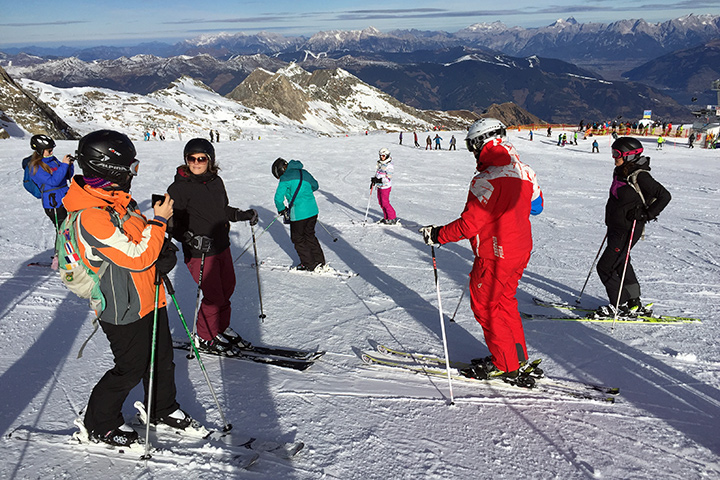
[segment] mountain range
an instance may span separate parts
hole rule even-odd
[[[219,94],[200,81],[185,75],[163,88],[144,95],[96,87],[78,87],[62,88],[28,79],[16,81],[0,68],[0,110],[6,114],[0,120],[0,126],[11,136],[24,136],[22,130],[35,133],[44,131],[55,138],[76,138],[97,129],[108,128],[119,130],[138,140],[148,131],[170,138],[206,136],[210,129],[218,131],[222,139],[254,139],[271,132],[283,131],[289,134],[333,135],[374,131],[427,131],[439,126],[456,130],[463,129],[477,117],[469,112],[440,112],[419,110],[404,104],[341,69],[307,72],[294,63],[273,72],[257,68],[226,97]]]
[[[420,110],[445,111],[468,110],[480,115],[493,104],[512,102],[547,122],[566,123],[624,118],[637,119],[647,109],[659,120],[690,121],[690,97],[698,99],[699,104],[714,103],[716,97],[709,84],[720,75],[718,61],[712,61],[720,35],[720,15],[691,15],[653,25],[642,20],[625,20],[608,24],[593,23],[581,24],[571,18],[540,28],[508,27],[499,22],[476,24],[454,33],[435,31],[401,30],[385,33],[372,28],[356,31],[322,31],[309,38],[285,36],[273,33],[205,35],[171,45],[154,42],[133,47],[97,47],[89,49],[42,49],[35,47],[8,49],[0,55],[0,62],[13,78],[27,78],[57,87],[98,87],[144,95],[163,89],[185,75],[194,78],[221,95],[229,95],[254,71],[276,72],[296,64],[307,73],[342,70],[388,94],[401,103]],[[667,68],[682,57],[685,69]],[[277,106],[277,100],[268,97],[267,102]],[[261,105],[261,99],[254,99],[254,105]]]

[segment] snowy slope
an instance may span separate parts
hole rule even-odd
[[[332,267],[359,273],[351,279],[313,278],[260,267],[265,322],[261,322],[252,247],[241,256],[251,239],[248,224],[233,224],[232,237],[238,284],[233,300],[233,327],[253,342],[325,349],[329,353],[305,373],[206,356],[205,363],[227,417],[236,430],[285,441],[302,440],[308,447],[290,463],[265,457],[247,473],[212,470],[200,460],[188,467],[135,464],[53,450],[9,439],[2,441],[4,456],[0,469],[2,478],[59,478],[94,479],[105,471],[114,478],[457,479],[500,478],[560,478],[707,479],[720,477],[720,346],[720,292],[718,152],[677,146],[670,140],[662,153],[650,148],[654,176],[670,190],[674,199],[632,254],[645,298],[661,313],[702,317],[703,324],[672,326],[609,325],[534,320],[525,322],[529,350],[554,377],[597,382],[622,388],[616,404],[541,397],[527,391],[454,384],[455,406],[447,406],[448,381],[363,365],[355,352],[375,342],[441,355],[443,351],[430,251],[417,232],[418,225],[451,222],[462,210],[475,163],[468,152],[425,151],[397,145],[396,134],[322,138],[266,134],[260,141],[223,142],[215,145],[232,206],[257,208],[262,219],[256,232],[259,258],[269,264],[297,263],[287,228],[277,221],[261,234],[274,217],[271,163],[277,157],[300,159],[319,181],[320,220],[337,242],[319,226],[317,234]],[[43,430],[70,431],[95,382],[113,362],[102,332],[90,341],[81,359],[75,359],[79,347],[92,330],[86,304],[66,291],[54,273],[25,263],[51,256],[52,228],[36,200],[22,190],[19,161],[30,152],[26,140],[5,140],[0,151],[0,184],[5,194],[0,240],[6,251],[0,258],[0,433],[24,425]],[[591,155],[589,141],[560,149],[553,140],[536,134],[534,142],[512,131],[511,137],[523,159],[535,169],[545,194],[546,212],[533,219],[535,250],[518,292],[521,309],[535,313],[545,310],[532,305],[531,296],[573,301],[581,288],[604,234],[602,219],[612,167],[608,137],[601,137],[601,155]],[[183,142],[137,142],[141,168],[132,193],[147,210],[151,193],[163,192],[181,158]],[[378,148],[391,147],[397,173],[391,198],[404,227],[362,226]],[[212,426],[221,426],[217,410],[197,365],[178,353],[175,358],[180,404],[195,417]],[[465,287],[472,258],[467,242],[436,248],[444,311],[451,316]],[[466,293],[453,324],[446,325],[451,359],[464,360],[487,354],[479,324],[472,318]],[[183,315],[192,319],[196,289],[182,263],[172,273]],[[593,274],[583,297],[591,307],[605,302],[603,286]],[[130,396],[123,412],[133,415],[132,402],[143,397],[138,388]],[[75,142],[59,142],[56,155],[74,151]],[[378,203],[372,198],[369,218],[380,219]],[[170,312],[171,328],[181,337],[177,314]],[[451,134],[442,131],[445,146]]]

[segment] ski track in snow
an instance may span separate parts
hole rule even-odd
[[[320,210],[317,234],[332,268],[359,274],[350,278],[292,275],[280,270],[259,269],[265,320],[261,321],[250,229],[243,221],[230,227],[234,259],[247,246],[251,249],[237,261],[232,327],[253,343],[327,350],[328,354],[304,372],[209,356],[203,359],[224,412],[237,431],[282,442],[303,441],[307,447],[290,463],[265,455],[248,471],[233,471],[232,478],[334,479],[561,478],[703,479],[720,477],[720,442],[716,433],[720,416],[720,263],[717,254],[720,199],[715,182],[720,170],[717,151],[684,148],[673,139],[658,153],[647,138],[653,176],[673,194],[672,202],[633,250],[632,259],[646,301],[653,301],[658,313],[697,316],[704,322],[680,326],[586,324],[537,320],[524,322],[529,352],[551,376],[620,387],[615,405],[540,395],[531,391],[453,383],[455,406],[448,406],[448,380],[363,364],[357,353],[378,343],[441,357],[443,352],[432,259],[417,230],[421,225],[449,223],[462,212],[475,163],[469,153],[398,148],[396,134],[319,138],[268,132],[261,141],[217,142],[217,156],[232,206],[257,209],[261,219],[256,231],[259,260],[290,266],[298,262],[286,227],[278,220],[264,232],[277,212],[271,198],[277,183],[269,169],[276,157],[300,159],[321,184],[316,196]],[[26,140],[0,140],[0,183],[12,208],[4,209],[0,240],[10,254],[0,258],[0,385],[3,389],[0,430],[6,434],[21,424],[45,430],[70,431],[94,384],[113,363],[103,332],[96,333],[79,360],[77,352],[92,330],[87,302],[66,292],[55,273],[26,263],[50,259],[54,230],[37,201],[22,189],[19,161],[30,152]],[[518,290],[519,306],[530,313],[553,312],[533,304],[532,297],[575,302],[604,235],[603,215],[612,168],[607,138],[602,138],[600,155],[591,155],[589,141],[565,149],[509,133],[521,156],[536,172],[545,197],[545,212],[533,220],[534,252]],[[186,467],[125,462],[46,449],[5,438],[2,478],[93,479],[104,469],[117,478],[225,479],[229,474],[199,460]],[[462,361],[487,354],[481,331],[470,310],[467,283],[473,257],[467,241],[435,248],[445,320],[455,314],[456,322],[446,324],[451,359]],[[183,142],[136,142],[141,169],[133,184],[133,195],[148,214],[151,194],[164,192],[180,162]],[[378,148],[390,147],[396,168],[390,200],[403,224],[399,227],[363,225]],[[211,428],[221,426],[217,408],[196,362],[179,353],[175,357],[179,401],[184,409]],[[185,319],[192,322],[196,288],[181,260],[171,275]],[[581,301],[591,307],[607,302],[603,288],[593,271]],[[367,219],[374,223],[383,216],[373,193]],[[173,333],[185,336],[172,304],[168,312]],[[132,402],[142,398],[142,388],[134,389],[123,411],[133,416]],[[75,151],[77,143],[59,140],[56,155]]]

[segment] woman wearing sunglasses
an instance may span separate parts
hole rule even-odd
[[[632,248],[643,235],[646,222],[656,219],[671,200],[671,194],[650,175],[649,157],[642,155],[643,149],[641,142],[631,137],[620,137],[611,145],[615,166],[610,192],[605,211],[605,221],[607,228],[607,245],[597,264],[597,272],[606,289],[610,303],[588,315],[595,318],[614,317],[618,313],[626,316],[649,315],[653,312],[641,303],[639,283],[631,264],[628,249]]]
[[[254,209],[243,210],[230,206],[224,184],[218,173],[219,168],[215,160],[214,146],[205,138],[196,138],[189,141],[184,148],[184,164],[178,167],[174,182],[167,189],[174,202],[174,217],[169,229],[173,237],[182,242],[184,260],[194,280],[199,283],[204,296],[197,317],[197,343],[200,348],[211,353],[231,354],[234,346],[241,343],[249,346],[230,326],[231,312],[231,297],[235,289],[236,281],[229,240],[230,222],[249,221],[251,225],[257,224],[258,216]]]

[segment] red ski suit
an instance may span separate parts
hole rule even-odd
[[[535,171],[520,161],[517,152],[511,144],[496,139],[484,146],[478,158],[478,173],[472,180],[465,209],[458,219],[440,228],[438,238],[440,245],[469,238],[475,257],[474,264],[470,276],[471,307],[477,320],[482,326],[487,346],[498,369],[506,372],[518,370],[520,361],[528,360],[523,328],[515,296],[519,281],[528,262],[532,248],[530,213],[537,214],[542,210],[542,193],[537,183]]]

